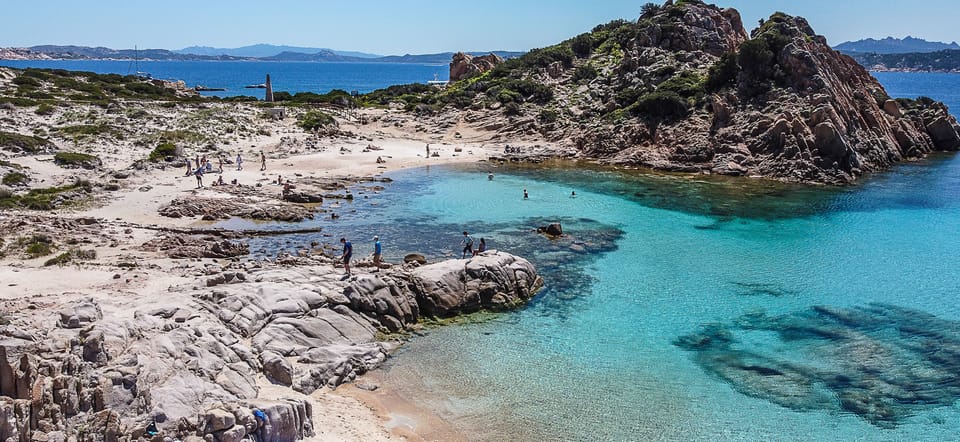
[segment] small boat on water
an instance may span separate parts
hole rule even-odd
[[[198,85],[194,87],[194,90],[199,92],[208,91],[225,91],[226,89],[227,88],[207,87],[202,85]]]
[[[246,88],[251,89],[264,89],[266,88],[266,84],[262,83],[260,84],[243,86]]]

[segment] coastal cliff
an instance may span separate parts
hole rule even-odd
[[[426,91],[419,100],[403,97],[408,110],[434,117],[440,125],[455,121],[473,122],[477,129],[495,133],[492,139],[546,142],[556,146],[554,154],[621,165],[642,166],[661,170],[766,177],[784,181],[837,184],[848,183],[867,173],[884,170],[897,162],[921,157],[935,150],[952,151],[960,148],[960,127],[944,106],[931,100],[892,100],[877,80],[851,58],[832,50],[804,19],[776,13],[748,35],[738,12],[691,0],[646,7],[637,22],[614,21],[551,47],[533,50],[525,55],[464,79],[439,92]]]

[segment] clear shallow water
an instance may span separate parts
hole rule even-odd
[[[184,80],[190,88],[199,85],[228,89],[221,92],[202,92],[206,96],[228,96],[245,95],[263,98],[264,89],[247,89],[243,86],[264,83],[266,75],[270,73],[274,91],[325,93],[335,89],[365,93],[395,84],[426,83],[437,75],[440,80],[447,80],[449,70],[446,65],[386,63],[332,63],[298,62],[212,61],[142,61],[80,60],[0,60],[0,65],[19,68],[30,67],[87,71],[99,73],[134,74],[137,70],[151,74],[154,78]]]
[[[682,177],[568,168],[497,168],[495,181],[486,180],[487,166],[418,169],[396,173],[384,192],[364,191],[360,199],[336,209],[343,216],[333,224],[323,220],[328,244],[345,235],[353,239],[357,253],[367,253],[375,233],[384,240],[387,260],[416,250],[435,258],[455,257],[462,229],[487,239],[491,249],[503,249],[532,259],[548,286],[524,309],[438,329],[412,340],[385,366],[386,385],[412,401],[435,412],[474,440],[955,440],[960,432],[960,303],[960,156],[945,155],[901,166],[849,188],[807,188],[749,181]],[[950,76],[931,81],[925,74],[880,75],[892,96],[929,95],[960,108]],[[311,242],[310,235],[256,240],[252,248],[270,252]],[[533,233],[533,227],[560,219],[571,238],[553,243]]]
[[[746,394],[757,379],[739,380],[698,363],[697,354],[675,344],[679,338],[696,333],[704,324],[719,324],[738,336],[738,348],[761,349],[768,358],[816,367],[836,365],[849,355],[823,355],[823,344],[810,339],[788,340],[776,331],[750,331],[742,316],[762,312],[769,316],[804,314],[813,306],[844,308],[883,303],[912,308],[954,321],[960,320],[957,249],[960,245],[960,159],[953,157],[905,166],[856,188],[813,196],[795,192],[765,197],[813,202],[822,209],[768,217],[756,199],[723,198],[743,209],[738,215],[712,216],[708,210],[689,210],[684,200],[672,207],[649,207],[642,199],[608,193],[625,181],[635,188],[649,179],[612,173],[545,170],[500,171],[492,183],[479,171],[445,171],[421,188],[391,208],[400,220],[408,214],[429,214],[435,226],[461,226],[488,238],[495,249],[502,233],[472,226],[529,226],[529,218],[592,219],[588,229],[606,225],[620,230],[616,248],[544,271],[548,287],[527,309],[475,324],[442,328],[414,340],[388,365],[388,383],[480,439],[525,439],[626,440],[663,439],[686,440],[740,439],[815,440],[944,440],[956,437],[960,413],[950,397],[945,406],[916,407],[890,427],[839,407],[838,390],[819,408],[804,402],[805,411],[779,405],[771,395]],[[550,287],[551,281],[574,266],[590,280],[588,292],[569,294]],[[892,361],[875,377],[893,376],[901,366],[915,363],[909,357]],[[897,345],[898,339],[878,339],[852,346]],[[564,225],[571,236],[588,235],[575,226]],[[532,200],[521,200],[521,188],[528,188]],[[842,367],[834,371],[854,376],[859,372]],[[537,262],[548,258],[523,249]],[[577,189],[578,198],[569,199],[570,189]],[[675,185],[690,190],[689,182]]]
[[[416,250],[437,258],[455,256],[461,229],[488,240],[489,247],[529,257],[543,274],[547,287],[525,309],[433,330],[407,344],[385,367],[386,385],[434,412],[477,440],[952,440],[960,433],[960,409],[956,404],[960,356],[960,157],[947,155],[901,166],[849,189],[809,188],[722,178],[688,178],[570,167],[514,168],[485,165],[408,170],[390,175],[396,180],[381,192],[365,191],[356,202],[342,205],[337,223],[324,222],[330,243],[343,234],[353,239],[357,253],[367,253],[372,235],[381,235],[388,260]],[[561,220],[570,239],[551,242],[532,231],[549,220]],[[253,248],[272,249],[310,242],[308,236],[261,240]],[[497,177],[488,182],[485,171],[492,169]],[[873,306],[879,303],[909,310]]]

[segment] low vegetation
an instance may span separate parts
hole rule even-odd
[[[0,149],[16,152],[31,153],[39,153],[51,147],[52,143],[48,140],[40,137],[24,135],[4,131],[0,131]]]
[[[63,266],[75,261],[87,261],[96,259],[96,250],[88,250],[72,249],[62,253],[44,262],[44,266]]]
[[[177,148],[175,144],[171,142],[163,142],[156,146],[151,152],[148,158],[148,160],[152,162],[169,161],[176,157]]]
[[[62,167],[69,168],[79,167],[87,169],[92,169],[101,165],[101,160],[96,156],[88,154],[76,152],[61,151],[56,153],[54,157],[54,163]]]
[[[19,172],[13,171],[15,172],[9,172],[4,175],[2,179],[2,184],[13,187],[27,184],[29,182],[29,178],[26,174]]]
[[[68,194],[74,192],[81,192],[86,193],[91,190],[91,184],[86,181],[80,180],[73,184],[56,187],[32,189],[24,194],[19,194],[11,192],[0,193],[0,208],[4,208],[9,209],[18,208],[34,210],[52,210],[59,205],[70,204],[71,198],[63,198]]]
[[[321,129],[325,129],[337,126],[336,120],[328,114],[317,110],[311,110],[301,115],[298,119],[297,125],[303,129],[308,131],[312,131]]]
[[[32,259],[52,254],[55,247],[52,239],[50,236],[41,234],[36,234],[31,236],[18,238],[15,247],[19,248],[26,256]]]

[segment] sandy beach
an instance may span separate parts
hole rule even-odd
[[[0,300],[5,301],[0,315],[13,315],[27,303],[33,308],[40,304],[61,305],[68,300],[91,299],[101,304],[104,317],[121,316],[158,296],[169,297],[175,287],[189,285],[210,266],[227,266],[228,259],[175,259],[143,246],[164,231],[208,228],[212,223],[197,217],[161,216],[161,209],[175,200],[220,201],[241,198],[257,203],[283,204],[278,175],[296,191],[313,191],[336,182],[348,191],[357,181],[400,169],[452,163],[484,161],[502,152],[502,146],[461,124],[427,134],[411,128],[419,124],[410,116],[388,110],[367,110],[364,124],[340,119],[339,135],[331,137],[306,133],[296,125],[293,115],[281,120],[258,118],[259,109],[243,105],[213,104],[185,111],[138,103],[137,107],[153,117],[146,124],[112,123],[128,134],[124,137],[77,139],[51,137],[58,150],[74,150],[98,157],[103,165],[91,169],[65,168],[54,163],[53,151],[29,155],[3,154],[4,164],[27,175],[31,187],[60,186],[84,179],[96,184],[84,203],[42,212],[9,210],[0,213],[8,253],[0,259]],[[258,399],[297,397],[313,402],[314,441],[439,440],[463,440],[441,420],[384,389],[369,391],[355,386],[373,383],[362,378],[333,390],[324,387],[307,396],[268,381],[260,374]],[[185,158],[207,155],[213,160],[215,172],[204,175],[202,188],[178,158],[177,162],[142,163],[151,146],[135,146],[131,139],[152,137],[154,133],[172,130],[167,122],[175,120],[174,130],[194,130],[204,133],[203,143],[179,143]],[[73,105],[48,117],[17,108],[2,110],[15,124],[11,131],[24,134],[48,131],[81,113],[99,121],[112,119],[110,114],[95,106]],[[50,252],[30,255],[13,251],[11,246],[44,237],[53,245]],[[74,259],[66,265],[50,265],[51,256],[80,248],[94,259]],[[199,120],[190,113],[230,115],[241,125],[232,126],[214,118]],[[217,156],[227,159],[222,175],[227,186],[211,185],[219,177]],[[232,163],[238,152],[244,158],[242,171]],[[104,191],[100,183],[116,184],[118,190]],[[266,157],[265,170],[261,170],[260,152]],[[249,124],[244,135],[237,135],[242,124]],[[327,201],[316,208],[323,213]],[[330,275],[341,271],[330,266]]]

